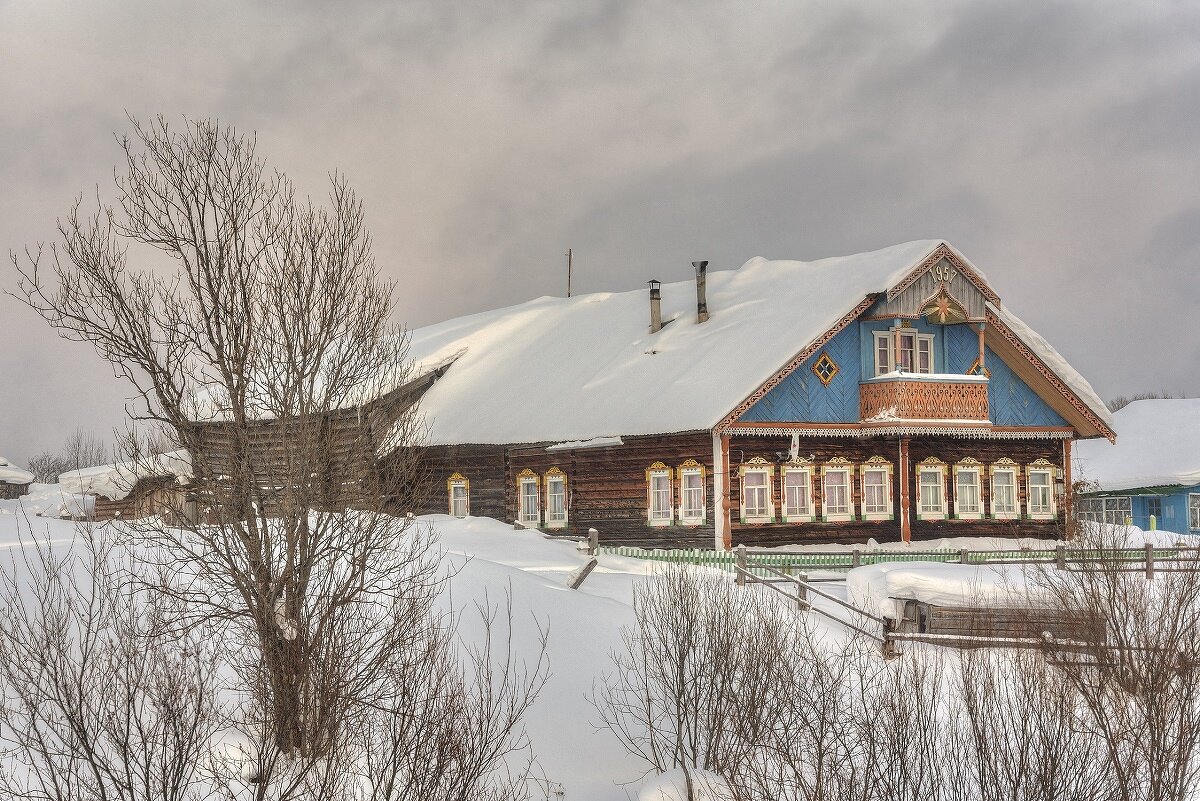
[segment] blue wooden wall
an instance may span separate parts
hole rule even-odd
[[[859,384],[863,377],[874,375],[873,331],[890,329],[891,321],[870,321],[848,326],[742,415],[740,420],[751,422],[803,422],[824,423],[857,422],[859,409]],[[989,415],[993,424],[999,426],[1067,426],[1066,421],[1052,409],[988,348],[985,361],[992,375],[989,384]],[[919,319],[911,325],[917,332],[934,334],[934,372],[965,374],[978,355],[978,329],[971,325],[933,325]],[[823,353],[828,353],[840,369],[829,385],[825,387],[810,368]]]

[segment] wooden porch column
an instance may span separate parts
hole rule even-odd
[[[723,472],[723,478],[721,498],[721,508],[720,512],[723,530],[723,546],[725,550],[732,550],[730,483],[729,447],[730,437],[724,433],[721,437],[721,468]]]
[[[911,525],[910,521],[911,509],[911,504],[909,492],[909,438],[900,438],[897,475],[898,474],[900,488],[899,497],[899,516],[901,540],[905,542],[911,542]]]
[[[892,349],[892,364],[891,366],[893,371],[899,371],[900,367],[901,354],[900,345],[900,332],[901,320],[897,317],[894,321],[894,325]]]
[[[978,355],[979,373],[984,375],[985,361],[985,323],[979,323],[978,330]]]
[[[1064,513],[1064,538],[1070,537],[1072,531],[1073,491],[1071,465],[1071,459],[1072,439],[1063,439],[1063,448],[1064,493],[1063,497]]]

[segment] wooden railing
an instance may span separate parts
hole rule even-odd
[[[988,420],[988,405],[987,382],[964,376],[962,380],[940,378],[891,376],[869,380],[860,384],[860,417],[863,422],[884,422],[892,420],[963,420],[984,422]]]

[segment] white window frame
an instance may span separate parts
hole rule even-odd
[[[647,503],[647,522],[649,526],[660,527],[670,526],[673,522],[672,475],[671,469],[660,463],[655,463],[646,471]]]
[[[947,515],[946,478],[946,464],[922,464],[917,467],[917,497],[916,501],[917,519],[922,520],[945,520]],[[936,507],[929,503],[923,480],[925,475],[935,474],[937,478],[937,503]]]
[[[1086,497],[1078,499],[1077,519],[1117,525],[1126,525],[1128,521],[1132,519],[1132,496],[1126,495],[1111,495],[1113,496]],[[1098,508],[1086,508],[1093,505]]]
[[[991,518],[999,520],[1014,520],[1019,519],[1021,506],[1019,491],[1020,482],[1019,469],[1015,466],[993,466],[991,470],[991,485],[990,502]],[[1002,474],[1011,475],[1012,499],[1012,510],[997,510],[997,477]]]
[[[1188,493],[1188,522],[1190,530],[1200,530],[1200,493]]]
[[[557,468],[553,468],[544,476],[545,506],[545,527],[549,529],[560,529],[568,526],[569,508],[567,489],[567,479],[565,474]],[[554,513],[551,499],[554,494],[561,494],[562,504],[561,518]],[[562,493],[552,493],[553,484],[560,484]]]
[[[693,462],[682,465],[677,469],[679,506],[677,514],[678,520],[685,525],[701,525],[705,523],[707,502],[706,481],[704,467]],[[689,490],[687,486],[687,480],[693,478],[698,479],[699,504],[697,514],[697,508],[688,506],[687,500],[690,493],[694,495],[696,490]]]
[[[852,465],[838,463],[833,465],[827,465],[822,468],[822,520],[826,522],[840,522],[855,520],[855,507],[853,493],[853,469]],[[845,502],[844,508],[834,511],[829,502],[830,477],[844,476]]]
[[[785,465],[782,469],[782,490],[783,520],[790,523],[801,522],[810,522],[814,520],[813,471],[812,466],[806,465]],[[793,506],[790,501],[789,488],[789,478],[803,477],[804,481],[803,485],[804,489],[800,496],[803,502],[803,506]]]
[[[1026,472],[1026,492],[1028,515],[1029,519],[1042,520],[1054,519],[1057,514],[1055,494],[1055,472],[1053,467],[1029,467]],[[1046,485],[1038,485],[1039,489],[1044,486],[1046,494],[1046,503],[1044,507],[1040,502],[1035,510],[1034,491],[1035,487],[1033,480],[1033,476],[1045,476]]]
[[[873,331],[873,361],[875,370],[874,375],[879,376],[899,369],[900,357],[896,347],[898,337],[913,337],[912,356],[913,369],[905,370],[909,373],[920,374],[930,374],[936,372],[936,353],[934,347],[935,334],[920,332],[914,328],[901,326],[882,331]],[[920,369],[920,356],[923,349],[929,354],[929,369]],[[885,364],[880,361],[881,350],[880,341],[885,340],[886,352],[889,362]]]
[[[774,511],[773,484],[774,467],[760,457],[755,457],[740,468],[741,491],[740,500],[740,515],[742,523],[770,523],[775,521]],[[765,492],[765,507],[762,514],[747,514],[747,487],[746,478],[751,475],[763,477],[763,488]]]
[[[894,519],[894,504],[892,488],[892,481],[893,473],[891,464],[881,459],[874,457],[860,468],[860,477],[862,497],[861,502],[862,516],[863,520],[889,520]],[[873,473],[882,473],[883,477],[882,485],[884,497],[883,510],[870,508],[869,501],[868,476]]]
[[[953,467],[954,483],[954,500],[955,518],[965,520],[979,520],[983,518],[984,505],[983,500],[983,487],[981,466],[970,464],[958,464]],[[964,509],[962,494],[963,483],[960,478],[964,475],[973,476],[972,486],[975,493],[975,510]]]
[[[537,528],[541,526],[540,482],[537,475],[520,475],[518,479],[518,520],[523,526]],[[532,498],[534,507],[532,515],[528,514],[526,498]],[[531,493],[527,488],[532,488]]]
[[[469,480],[455,472],[447,481],[448,497],[448,512],[450,516],[461,518],[470,517]],[[462,514],[458,514],[456,510],[456,490],[462,490]]]

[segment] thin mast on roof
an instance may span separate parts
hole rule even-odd
[[[573,252],[570,247],[566,253],[568,263],[567,286],[567,298],[571,297],[571,286],[572,260]]]

